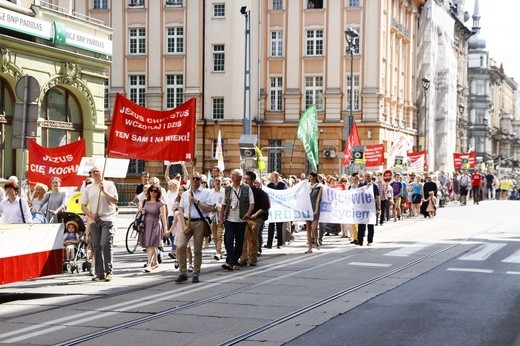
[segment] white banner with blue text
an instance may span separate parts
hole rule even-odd
[[[268,222],[271,223],[293,221],[298,221],[313,220],[313,213],[310,198],[310,193],[308,181],[305,180],[298,183],[292,187],[284,190],[277,190],[265,187],[263,189],[268,195],[270,199],[271,207],[269,210],[269,215]]]
[[[355,189],[347,190],[333,189],[326,186],[322,186],[322,196],[320,206],[320,212],[319,223],[325,223],[350,224],[376,224],[376,208],[374,198],[373,188],[371,185]]]

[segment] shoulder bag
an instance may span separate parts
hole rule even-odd
[[[211,227],[207,218],[203,216],[201,211],[198,205],[197,204],[193,204],[198,212],[200,217],[204,222],[204,233],[203,231],[204,237],[209,237],[211,234]]]

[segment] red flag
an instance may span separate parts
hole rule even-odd
[[[117,94],[107,150],[107,156],[148,160],[190,161],[194,160],[195,146],[195,132],[196,102],[194,97],[175,109],[164,111],[153,110],[143,107],[132,102],[121,95]]]
[[[458,170],[463,169],[475,168],[477,162],[476,155],[476,154],[473,150],[472,152],[466,153],[453,153],[454,163],[454,169]]]
[[[365,160],[365,166],[368,167],[373,167],[377,166],[384,165],[384,145],[382,144],[378,144],[374,145],[366,145],[365,148],[364,156]]]
[[[427,170],[427,160],[426,151],[424,150],[422,151],[407,153],[407,155],[409,159],[412,166],[415,164],[413,163],[420,162],[417,160],[423,160],[423,167],[416,167],[416,168],[419,172],[420,170],[425,171]]]
[[[343,152],[345,156],[344,157],[342,161],[342,167],[347,165],[350,163],[352,154],[353,146],[355,146],[360,145],[360,141],[357,129],[356,123],[354,123],[352,128],[349,134],[344,151]]]
[[[82,158],[86,156],[85,140],[83,139],[77,141],[66,145],[53,148],[45,148],[39,145],[31,138],[29,141],[28,179],[31,184],[42,183],[48,186],[51,178],[56,177],[60,178],[62,186],[72,187],[81,185],[84,177],[76,175]]]

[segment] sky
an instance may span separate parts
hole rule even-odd
[[[481,37],[485,39],[490,58],[494,59],[498,64],[502,63],[507,76],[514,78],[516,82],[520,84],[520,46],[517,35],[518,29],[514,23],[520,23],[520,0],[479,0],[480,17]],[[465,0],[465,9],[470,15],[470,19],[465,23],[467,27],[471,29],[473,21],[471,17],[474,12],[474,6],[475,0]]]

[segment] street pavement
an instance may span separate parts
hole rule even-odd
[[[239,271],[227,272],[219,268],[223,262],[213,260],[213,246],[203,250],[201,284],[176,284],[172,282],[178,274],[168,256],[157,272],[143,273],[145,255],[140,249],[134,254],[127,254],[124,242],[125,230],[133,219],[133,213],[120,213],[114,250],[115,278],[112,282],[93,283],[87,273],[64,274],[0,286],[0,344],[62,345],[105,343],[113,345],[129,345],[153,342],[180,345],[254,344],[271,345],[291,344],[400,345],[483,345],[491,344],[510,345],[520,344],[518,330],[514,325],[520,316],[518,293],[518,280],[520,273],[520,219],[516,218],[520,204],[516,201],[485,201],[477,205],[460,206],[452,204],[440,209],[435,219],[406,219],[377,226],[373,247],[352,246],[347,239],[336,236],[324,236],[324,247],[306,255],[305,232],[298,233],[294,242],[279,249],[265,249],[257,267],[242,267]]]

